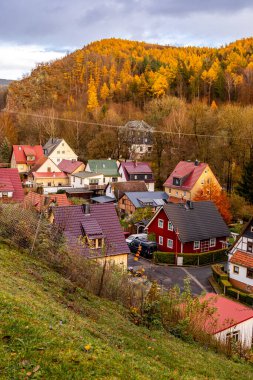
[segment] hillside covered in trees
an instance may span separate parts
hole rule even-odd
[[[19,82],[13,83],[10,88],[9,103],[10,107],[39,109],[43,107],[53,107],[61,110],[67,107],[91,111],[109,101],[118,102],[133,101],[135,105],[142,107],[149,99],[160,97],[166,94],[184,98],[188,101],[195,99],[205,99],[210,103],[213,99],[219,102],[238,101],[244,104],[253,103],[253,38],[240,40],[220,48],[159,46],[140,42],[116,39],[108,39],[92,43],[60,60],[47,64],[42,64],[32,71],[31,75]]]

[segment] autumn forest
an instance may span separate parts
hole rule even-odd
[[[51,136],[60,136],[66,139],[83,160],[90,158],[128,158],[128,142],[118,127],[123,125],[130,120],[144,120],[154,128],[153,141],[154,147],[152,155],[146,159],[151,161],[155,171],[158,188],[179,160],[197,159],[208,162],[229,194],[233,194],[253,157],[253,39],[249,38],[237,41],[221,48],[160,46],[139,42],[116,39],[103,40],[92,43],[59,60],[46,64],[39,64],[30,75],[10,84],[7,93],[1,92],[0,107],[8,111],[0,114],[1,161],[7,160],[8,150],[13,143],[43,143]]]

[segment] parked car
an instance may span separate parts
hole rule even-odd
[[[136,238],[132,240],[132,241],[129,245],[130,250],[132,253],[136,253],[138,251],[139,247],[141,247],[140,254],[140,256],[151,259],[153,256],[153,252],[157,251],[157,243],[152,241],[146,241]]]
[[[129,236],[126,238],[126,242],[129,244],[130,243],[135,239],[138,238],[142,240],[146,240],[148,239],[148,235],[146,233],[143,233],[139,234],[133,234]]]

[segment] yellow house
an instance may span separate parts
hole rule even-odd
[[[30,172],[28,177],[35,187],[49,187],[64,186],[69,184],[69,179],[66,173],[62,172],[54,162],[50,158],[46,157],[42,157],[37,163],[37,164],[33,166]]]
[[[22,174],[26,174],[30,171],[31,167],[35,165],[38,161],[39,160],[44,157],[43,150],[41,145],[32,146],[28,145],[13,145],[11,160],[11,168],[15,168],[19,170],[17,171]]]
[[[217,185],[221,190],[221,187],[217,179],[211,169],[207,163],[202,163],[196,160],[195,162],[187,161],[180,161],[175,168],[164,184],[164,190],[169,196],[186,200],[193,200],[198,191],[206,184],[213,183],[211,184]]]

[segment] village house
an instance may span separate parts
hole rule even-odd
[[[6,203],[13,202],[22,202],[24,199],[24,193],[18,170],[19,169],[11,168],[0,168],[0,202]]]
[[[69,176],[70,180],[70,186],[73,188],[81,188],[88,187],[95,188],[95,186],[101,190],[105,189],[104,179],[104,175],[100,173],[99,173],[83,171],[81,172],[74,173]]]
[[[60,138],[50,138],[47,142],[43,147],[43,151],[45,156],[49,158],[57,165],[63,160],[70,160],[77,161],[78,156],[75,153],[65,140]]]
[[[195,195],[197,194],[200,189],[202,189],[205,184],[212,184],[216,185],[221,189],[220,185],[214,174],[207,163],[203,163],[196,160],[195,162],[187,161],[180,161],[175,168],[164,184],[164,188],[166,193],[171,197],[180,198],[186,200],[194,200]]]
[[[122,137],[129,147],[129,151],[131,159],[139,159],[146,155],[150,155],[152,151],[153,145],[152,132],[155,129],[142,120],[134,120],[126,123],[124,127],[121,130]]]
[[[12,151],[11,162],[11,168],[17,168],[18,172],[21,174],[27,174],[30,170],[33,165],[35,165],[40,158],[43,157],[43,150],[41,145],[32,146],[28,145],[13,145]]]
[[[233,300],[228,299],[224,296],[212,293],[208,293],[203,298],[203,300],[208,302],[208,306],[214,310],[214,313],[205,321],[204,330],[214,336],[218,340],[223,343],[240,343],[245,348],[249,349],[252,347],[253,337],[253,309]]]
[[[118,207],[122,215],[126,214],[129,215],[133,214],[137,209],[151,207],[154,211],[159,207],[160,207],[166,203],[168,199],[168,195],[164,192],[159,191],[155,192],[150,192],[146,191],[144,192],[127,192],[119,199],[118,203]]]
[[[218,250],[226,247],[226,238],[231,235],[227,226],[213,202],[209,201],[202,201],[196,202],[188,201],[185,203],[170,203],[166,204],[158,210],[147,226],[148,233],[155,235],[159,251],[181,253],[197,253],[208,252]]]
[[[115,160],[109,159],[107,160],[88,160],[85,170],[86,172],[99,173],[103,175],[103,184],[106,185],[110,182],[116,182],[119,180],[120,174],[119,176],[117,161]]]
[[[229,252],[228,263],[228,270],[229,280],[235,288],[241,289],[245,292],[253,293],[253,218],[247,223],[247,224],[241,234],[237,240],[233,245]]]
[[[147,187],[144,181],[128,181],[126,182],[112,182],[108,184],[107,184],[105,192],[106,196],[109,197],[116,198],[114,199],[118,200],[127,192],[144,192],[148,191]]]
[[[127,265],[127,258],[129,249],[125,241],[124,235],[118,218],[114,204],[110,203],[106,204],[95,204],[78,206],[60,207],[53,208],[53,221],[58,227],[62,229],[67,240],[73,251],[90,259],[95,259],[102,263],[106,260],[109,264],[116,264],[126,271]]]
[[[152,170],[149,163],[145,162],[129,161],[124,162],[124,161],[120,163],[119,169],[119,173],[121,177],[121,181],[144,181],[147,187],[148,191],[149,191],[153,192],[155,187],[155,182]]]

